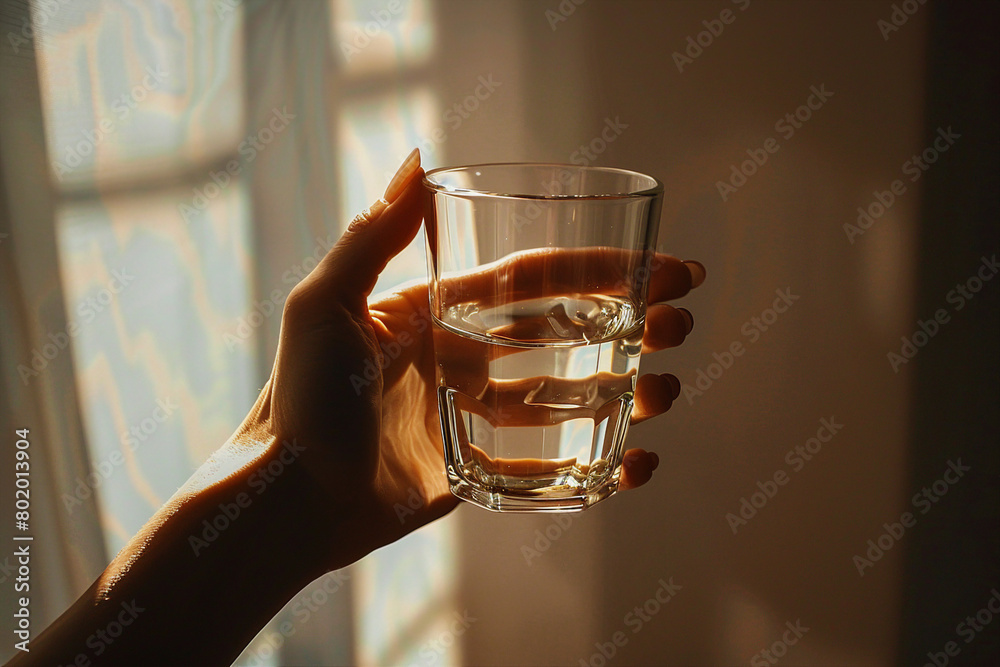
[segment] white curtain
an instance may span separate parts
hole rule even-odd
[[[5,53],[0,144],[3,184],[3,314],[4,428],[31,427],[37,540],[48,545],[36,567],[36,633],[79,595],[127,540],[241,421],[271,369],[284,297],[336,240],[352,216],[379,196],[394,168],[428,129],[437,104],[424,79],[433,59],[433,20],[425,2],[394,3],[390,21],[368,26],[381,2],[98,2],[33,2],[8,20],[8,29],[26,37],[16,58]],[[450,616],[454,566],[448,525],[438,526],[315,583],[293,599],[236,662],[242,665],[409,664]],[[380,288],[424,274],[421,238],[384,275]],[[455,661],[456,646],[435,654],[436,665]]]

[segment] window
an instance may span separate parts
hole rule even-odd
[[[283,299],[291,288],[286,275],[306,273],[356,213],[378,198],[401,159],[433,132],[442,110],[427,79],[435,62],[433,19],[427,1],[395,2],[268,3],[247,7],[235,0],[206,2],[77,4],[53,3],[33,8],[48,156],[57,193],[56,234],[67,318],[73,325],[73,355],[92,476],[62,498],[69,513],[92,492],[96,496],[107,553],[114,554],[238,425],[270,369]],[[436,640],[452,622],[455,562],[451,524],[441,521],[339,573],[330,574],[300,593],[244,652],[237,664],[448,664],[458,662],[457,646]],[[425,274],[422,233],[384,273],[376,290]]]

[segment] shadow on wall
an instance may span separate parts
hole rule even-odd
[[[994,3],[936,3],[932,7],[925,130],[928,144],[938,142],[938,127],[947,126],[962,134],[962,149],[949,156],[949,168],[928,170],[923,191],[919,255],[922,260],[915,314],[922,320],[909,338],[915,375],[911,432],[909,485],[920,522],[902,538],[906,543],[900,656],[902,664],[981,665],[1000,663],[1000,492],[1000,451],[996,446],[1000,423],[997,401],[1000,360],[995,339],[1000,323],[998,202],[999,186],[996,163],[1000,142],[995,116],[1000,98],[1000,81],[993,56],[996,36],[1000,30],[1000,8]]]

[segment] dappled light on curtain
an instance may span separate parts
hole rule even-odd
[[[341,70],[339,90],[333,91],[341,109],[333,132],[340,144],[341,220],[346,221],[376,200],[405,156],[432,133],[441,115],[440,104],[426,80],[434,57],[434,30],[429,3],[421,1],[394,3],[335,0],[332,5],[331,55]],[[454,619],[456,568],[453,524],[440,521],[374,553],[357,566],[354,587],[356,658],[360,665],[447,665],[460,663],[457,641],[449,629]],[[424,235],[422,229],[413,242],[387,266],[375,287],[377,292],[425,275]],[[424,155],[423,166],[431,164]]]
[[[242,43],[239,11],[220,18],[207,3],[158,4],[76,3],[60,7],[39,30],[39,67],[50,167],[60,197],[56,208],[58,249],[82,413],[93,473],[61,498],[70,514],[78,503],[96,492],[108,551],[114,554],[240,422],[253,397],[252,357],[227,347],[222,332],[247,309],[250,261],[248,199],[238,178],[220,188],[209,179],[210,167],[233,151],[242,128]]]
[[[244,68],[257,56],[245,53],[244,34],[248,15],[272,22],[276,31],[292,27],[291,43],[299,43],[294,21],[283,22],[288,6],[262,4],[255,9],[224,0],[219,2],[127,3],[78,2],[62,4],[37,27],[39,70],[49,166],[56,192],[57,244],[72,353],[92,474],[61,496],[67,513],[96,497],[107,552],[115,554],[206,457],[231,435],[258,393],[260,370],[272,360],[262,359],[254,291],[269,253],[254,251],[260,224],[268,224],[272,204],[251,191],[254,169],[268,174],[278,160],[290,171],[311,169],[295,130],[277,137],[259,162],[239,149],[248,135],[247,99],[265,97],[269,76],[288,81],[289,72],[266,67],[249,83]],[[340,222],[328,232],[335,239],[356,213],[377,199],[402,159],[439,125],[441,108],[427,78],[435,56],[431,6],[423,1],[393,3],[347,1],[330,3],[329,58],[332,62],[328,147],[340,181],[321,185],[335,193],[336,209],[320,217]],[[440,522],[365,559],[347,573],[351,595],[341,591],[341,579],[319,582],[302,592],[312,604],[319,594],[339,601],[304,622],[295,599],[244,652],[237,664],[276,665],[291,655],[317,660],[354,653],[351,662],[363,664],[458,663],[458,646],[435,641],[453,623],[456,563],[451,523]],[[425,274],[422,231],[378,281],[379,291]],[[354,647],[321,631],[324,623],[353,624]],[[299,636],[283,647],[271,641],[282,621],[291,622]],[[318,63],[297,55],[281,59],[303,72]],[[318,91],[299,87],[290,99],[307,100]],[[310,110],[288,103],[304,119]],[[355,618],[343,618],[350,598]],[[298,182],[313,186],[308,173]]]
[[[435,98],[428,88],[416,88],[410,91],[354,100],[345,100],[339,126],[340,141],[342,148],[343,193],[341,219],[348,220],[381,196],[396,167],[421,139],[433,130],[431,120],[440,115]],[[422,228],[412,243],[387,266],[376,284],[376,293],[412,279],[425,277],[424,233]]]

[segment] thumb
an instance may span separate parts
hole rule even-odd
[[[420,167],[419,149],[414,149],[405,160],[389,184],[382,198],[354,219],[345,233],[327,254],[306,280],[309,284],[303,286],[321,300],[337,299],[358,312],[364,312],[367,299],[388,262],[408,245],[416,235],[423,218],[425,200],[429,195],[422,186],[423,171]]]

